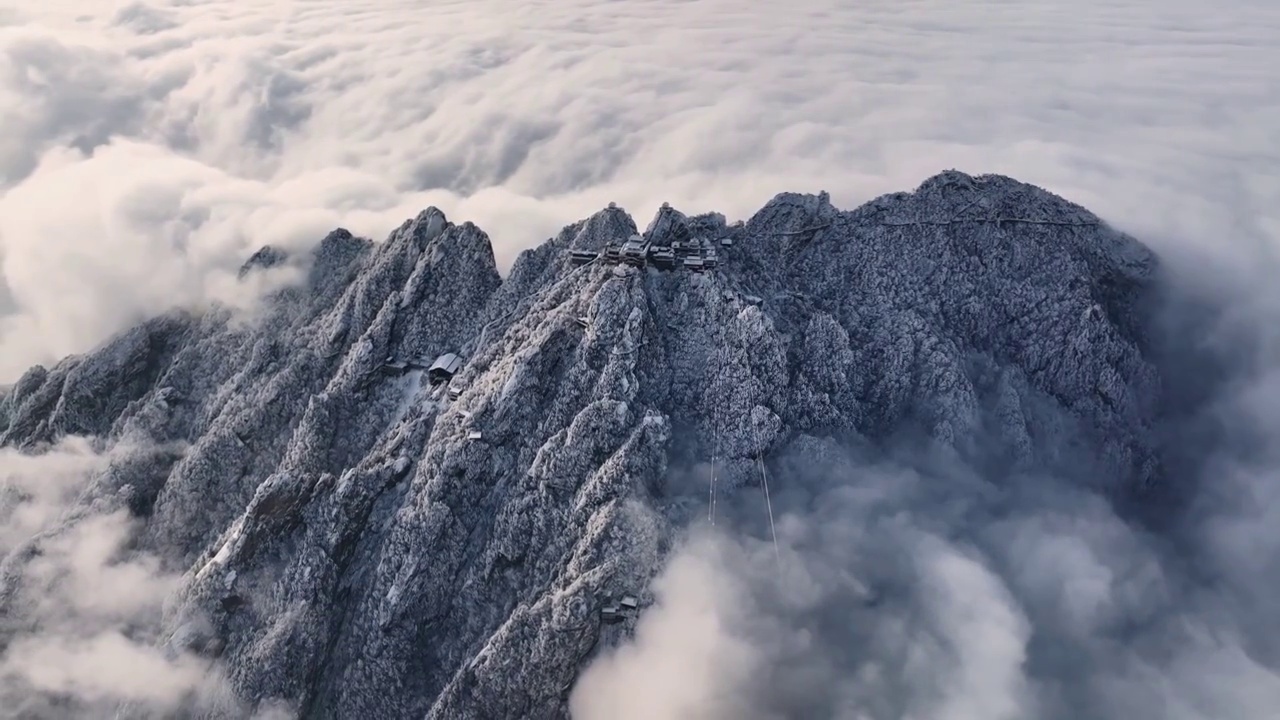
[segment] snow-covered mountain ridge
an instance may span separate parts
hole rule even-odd
[[[623,209],[608,207],[522,254],[503,280],[486,233],[429,208],[378,244],[336,229],[305,259],[266,248],[245,264],[244,276],[296,262],[306,281],[279,291],[248,322],[224,312],[164,315],[123,333],[96,351],[30,370],[0,398],[0,444],[37,454],[66,436],[90,436],[111,458],[76,501],[81,514],[126,509],[139,530],[133,550],[152,553],[183,580],[154,632],[175,652],[217,659],[243,702],[284,699],[307,717],[448,718],[563,717],[575,678],[594,653],[625,638],[652,597],[649,584],[689,526],[706,521],[710,499],[759,493],[762,474],[783,488],[791,465],[840,454],[851,442],[887,449],[906,444],[997,477],[1048,471],[1120,496],[1160,484],[1163,470],[1157,425],[1164,381],[1151,351],[1150,304],[1160,265],[1151,250],[1063,198],[1008,178],[947,171],[925,181],[915,192],[887,195],[850,211],[837,210],[824,195],[780,194],[742,225],[664,207],[642,233]],[[700,238],[716,249],[716,266],[704,271],[573,260],[573,253],[598,253],[638,232],[653,249]],[[9,551],[0,569],[0,612],[18,617],[41,585],[29,580],[28,559],[78,517],[74,514]],[[462,362],[434,386],[425,367],[449,352]],[[601,611],[626,594],[641,605],[612,623]],[[22,635],[20,624],[0,626],[0,647]]]

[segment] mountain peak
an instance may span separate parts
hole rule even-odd
[[[284,263],[288,258],[287,253],[270,245],[265,245],[248,258],[238,271],[238,277],[242,279],[250,272],[255,269],[268,269]]]
[[[602,209],[520,256],[506,280],[497,275],[490,238],[479,228],[429,207],[377,245],[336,229],[315,248],[307,287],[271,298],[263,321],[246,328],[211,317],[157,319],[55,370],[32,369],[4,398],[5,444],[21,445],[72,431],[182,452],[146,452],[95,479],[85,501],[128,510],[144,529],[137,544],[185,576],[174,616],[162,619],[179,653],[220,651],[236,693],[248,702],[287,697],[313,717],[560,717],[565,693],[597,643],[617,643],[631,630],[673,542],[705,513],[706,488],[684,489],[680,479],[713,462],[726,500],[757,486],[762,467],[795,453],[837,448],[850,437],[884,449],[906,439],[940,448],[1000,479],[1035,468],[1113,492],[1160,482],[1162,468],[1154,431],[1161,373],[1141,342],[1156,265],[1153,253],[1062,198],[1012,179],[950,171],[847,212],[833,207],[827,194],[780,193],[742,225],[728,226],[718,213],[690,216],[664,205],[629,250],[637,224],[616,205]],[[0,608],[10,609],[23,597],[22,561],[15,560],[15,589]],[[265,247],[245,267],[268,266],[284,259]]]

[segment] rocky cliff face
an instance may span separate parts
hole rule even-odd
[[[639,230],[623,209],[607,208],[521,255],[505,281],[499,277],[486,234],[430,208],[378,244],[335,230],[305,259],[265,249],[246,264],[242,276],[292,262],[306,269],[305,283],[277,292],[256,317],[169,315],[142,324],[92,353],[30,370],[0,398],[0,444],[38,454],[65,435],[88,436],[111,457],[76,501],[80,513],[126,511],[139,530],[128,551],[154,553],[165,571],[183,576],[157,626],[170,652],[216,659],[247,706],[279,698],[308,718],[562,718],[575,677],[594,652],[627,636],[636,621],[602,622],[606,594],[651,601],[648,584],[686,528],[708,516],[709,488],[691,492],[679,478],[713,464],[719,496],[755,493],[773,458],[860,439],[887,451],[904,444],[975,466],[994,478],[1039,467],[1116,494],[1142,490],[1163,475],[1154,433],[1162,378],[1151,357],[1146,306],[1157,268],[1152,252],[1062,198],[1010,179],[951,172],[845,212],[821,196],[781,194],[741,226],[664,208],[643,233],[658,245],[685,234],[730,239],[717,268],[704,274],[568,262],[570,250],[596,249]],[[42,585],[31,580],[32,558],[74,523],[74,514],[9,551],[0,572],[0,614],[19,619]],[[387,374],[385,360],[435,356],[457,352],[464,364],[448,386],[432,386],[422,369]],[[0,648],[30,629],[16,620],[0,627]]]

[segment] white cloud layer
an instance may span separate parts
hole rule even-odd
[[[820,467],[803,458],[771,478],[779,520],[780,560],[768,542],[723,532],[696,531],[653,585],[655,603],[640,616],[634,638],[600,652],[574,688],[569,704],[574,720],[776,720],[811,717],[838,720],[1072,720],[1079,718],[1142,720],[1263,720],[1280,708],[1280,627],[1274,598],[1280,593],[1275,450],[1251,459],[1249,471],[1223,472],[1224,465],[1246,462],[1229,450],[1216,452],[1192,495],[1195,511],[1170,517],[1168,534],[1153,534],[1120,517],[1107,501],[1069,483],[1038,476],[998,485],[960,470],[924,474],[850,458]],[[767,538],[762,495],[725,513]],[[1261,421],[1270,437],[1280,429],[1280,413],[1273,409]]]
[[[113,460],[137,449],[125,443],[106,456],[96,453],[84,439],[71,436],[41,455],[26,455],[10,448],[0,449],[0,639],[0,720],[39,718],[172,717],[184,706],[236,709],[219,666],[182,649],[162,648],[160,628],[166,599],[178,585],[181,577],[161,571],[157,558],[133,548],[137,525],[127,511],[88,501],[95,477]]]
[[[339,223],[376,239],[429,203],[491,232],[504,268],[517,252],[612,200],[645,217],[666,199],[683,208],[746,216],[779,190],[830,191],[838,205],[852,206],[882,192],[905,190],[943,167],[1006,173],[1067,195],[1156,244],[1259,246],[1280,235],[1280,83],[1280,6],[1270,0],[1229,0],[1213,5],[1187,0],[1027,0],[1019,3],[880,0],[568,2],[359,0],[150,2],[0,0],[0,383],[30,364],[88,348],[119,327],[167,306],[227,298],[238,292],[229,280],[241,260],[264,243],[305,246]]]

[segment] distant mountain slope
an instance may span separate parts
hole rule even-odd
[[[752,493],[773,457],[859,438],[881,448],[910,442],[999,475],[1037,467],[1116,494],[1150,487],[1163,476],[1154,430],[1163,382],[1150,354],[1148,307],[1158,263],[1151,251],[1065,199],[1008,178],[949,171],[926,180],[915,192],[884,196],[851,211],[838,211],[823,196],[780,194],[741,226],[664,208],[642,234],[654,247],[701,236],[716,244],[719,266],[702,273],[571,261],[572,251],[596,251],[639,230],[623,209],[607,208],[521,255],[506,280],[499,278],[488,237],[471,223],[456,225],[430,208],[377,244],[337,229],[306,259],[265,249],[247,263],[243,275],[294,262],[306,267],[306,283],[280,292],[249,322],[221,313],[161,316],[120,335],[94,352],[28,371],[0,400],[0,444],[37,452],[66,435],[89,435],[117,451],[77,502],[85,511],[125,508],[141,525],[136,548],[160,555],[164,569],[185,574],[162,626],[171,648],[218,657],[238,695],[248,701],[283,698],[313,718],[564,718],[569,688],[592,653],[630,633],[636,617],[605,624],[600,611],[625,593],[649,603],[648,585],[685,528],[707,516],[708,489],[692,493],[673,478],[714,459],[719,494]],[[20,618],[40,586],[28,581],[27,559],[60,531],[55,528],[10,551],[0,579],[0,613]],[[387,359],[430,361],[457,352],[463,363],[449,385],[432,386],[421,367],[400,374],[383,367]],[[0,648],[26,632],[20,622],[0,625]]]

